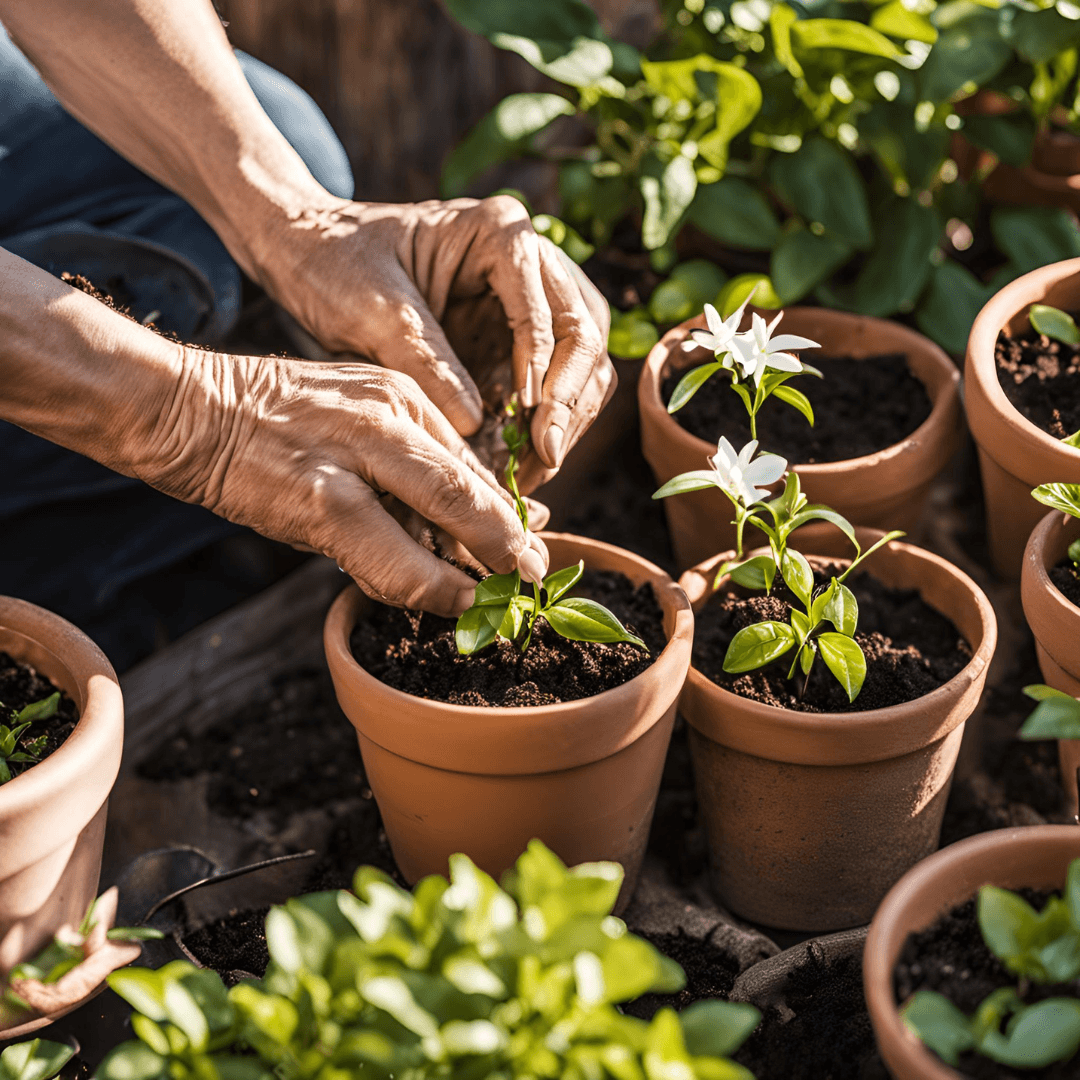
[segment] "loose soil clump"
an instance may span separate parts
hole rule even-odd
[[[234,912],[205,926],[183,935],[183,943],[201,964],[218,972],[228,986],[234,985],[247,975],[263,976],[269,963],[269,954],[264,927],[269,906],[258,909]]]
[[[799,671],[791,681],[786,677],[794,656],[793,651],[764,668],[735,676],[723,671],[723,661],[732,638],[742,628],[768,619],[789,623],[792,605],[802,608],[778,577],[771,595],[728,591],[713,597],[697,616],[692,664],[714,683],[736,694],[774,706],[805,712],[854,712],[889,707],[924,696],[954,677],[971,659],[971,650],[951,621],[921,600],[917,591],[888,588],[866,573],[857,573],[846,581],[859,603],[859,629],[855,637],[867,658],[867,675],[861,692],[854,703],[818,657],[803,694],[799,696],[805,680]],[[817,587],[825,587],[831,579],[818,569],[815,573]]]
[[[998,380],[1009,402],[1028,420],[1055,438],[1065,438],[1080,430],[1080,347],[1067,345],[1030,331],[1015,337],[1004,330],[999,334],[995,349]]]
[[[354,656],[363,668],[383,683],[413,696],[475,707],[532,707],[582,699],[628,682],[649,667],[666,644],[661,608],[650,585],[635,586],[621,573],[587,571],[571,594],[591,598],[611,610],[629,630],[647,643],[648,652],[628,643],[602,644],[570,641],[554,633],[542,618],[537,620],[531,644],[523,655],[515,644],[501,639],[473,656],[459,656],[455,642],[455,620],[374,604],[368,616],[357,624],[349,641]]]
[[[885,354],[859,359],[848,357],[808,357],[809,361],[823,372],[823,381],[805,374],[788,383],[804,392],[812,403],[816,422],[812,428],[802,413],[776,400],[766,404],[757,418],[758,438],[763,447],[795,464],[827,463],[861,457],[898,443],[915,431],[930,415],[932,405],[923,383],[910,372],[905,354]],[[722,434],[738,449],[751,439],[748,416],[741,398],[732,391],[729,378],[720,372],[708,380],[674,417],[687,432],[714,444]],[[662,385],[662,400],[668,401],[685,369],[668,375]]]
[[[34,721],[19,739],[21,745],[45,735],[44,747],[37,755],[39,760],[43,760],[56,751],[75,729],[79,718],[74,701],[62,690],[33,668],[16,660],[7,653],[0,651],[0,714],[0,722],[10,725],[10,710],[17,712],[27,705],[46,699],[59,690],[61,696],[56,714],[51,719]],[[32,767],[36,762],[8,761],[13,778]]]
[[[1055,587],[1075,606],[1080,607],[1080,571],[1070,559],[1064,559],[1051,569],[1049,576]]]

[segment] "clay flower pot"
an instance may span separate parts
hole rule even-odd
[[[879,1051],[895,1080],[962,1080],[962,1075],[942,1062],[902,1023],[894,994],[893,971],[909,935],[930,927],[939,917],[973,897],[981,886],[990,884],[1014,890],[1023,888],[1063,890],[1069,863],[1080,854],[1080,830],[1073,826],[1049,825],[998,830],[971,837],[944,848],[909,871],[889,892],[872,920],[863,956],[863,974],[866,999]]]
[[[74,731],[54,753],[0,787],[0,952],[0,973],[6,974],[14,965],[36,954],[63,924],[79,925],[97,893],[106,819],[107,801],[119,769],[123,742],[123,702],[117,678],[106,657],[88,637],[61,617],[21,600],[0,597],[0,649],[48,677],[74,700],[80,718]]]
[[[940,347],[911,329],[891,321],[820,308],[794,307],[786,309],[781,330],[821,342],[821,355],[864,357],[890,353],[906,353],[912,373],[923,382],[933,405],[929,417],[907,439],[872,454],[850,460],[810,465],[793,464],[809,502],[826,504],[860,526],[914,532],[919,522],[930,485],[960,444],[962,429],[958,389],[959,372]],[[705,352],[685,353],[680,346],[691,330],[706,326],[702,315],[669,331],[649,353],[638,386],[643,451],[660,486],[679,473],[707,467],[706,459],[716,452],[716,443],[700,439],[683,429],[661,398],[661,386],[669,372],[705,363]],[[687,567],[735,544],[731,504],[719,490],[704,490],[663,500],[678,566]],[[748,328],[751,314],[748,310],[742,328]]]
[[[1049,577],[1049,571],[1065,557],[1068,546],[1080,536],[1080,520],[1052,510],[1041,520],[1032,533],[1025,551],[1021,579],[1021,595],[1025,616],[1035,638],[1037,656],[1044,681],[1050,686],[1080,698],[1080,610],[1059,591]],[[1080,740],[1059,740],[1059,757],[1063,781],[1074,814],[1078,811],[1077,770],[1080,765]]]
[[[326,620],[324,644],[339,703],[357,731],[365,769],[399,868],[410,884],[431,873],[446,874],[448,856],[462,851],[495,877],[511,866],[532,838],[540,838],[569,865],[596,860],[618,860],[627,872],[621,900],[628,900],[641,865],[679,695],[689,664],[694,619],[683,591],[655,565],[615,546],[564,534],[543,534],[554,568],[584,559],[587,568],[622,572],[636,584],[652,583],[662,608],[668,644],[650,667],[629,682],[587,699],[533,708],[474,708],[414,697],[385,685],[362,669],[349,650],[349,634],[370,603],[356,587],[349,587],[333,604]]]
[[[990,602],[970,578],[942,558],[908,544],[893,541],[864,564],[868,572],[890,587],[917,588],[925,602],[951,619],[972,648],[972,660],[952,679],[924,697],[888,708],[839,714],[807,713],[775,707],[727,692],[692,666],[679,705],[690,727],[690,743],[699,803],[707,832],[712,886],[725,907],[748,920],[773,927],[805,931],[838,930],[867,923],[882,896],[905,871],[937,847],[945,805],[965,723],[980,698],[998,633]],[[715,572],[730,551],[692,568],[679,579],[696,612],[710,599]],[[819,550],[821,555],[850,554],[839,547]]]
[[[971,329],[965,365],[964,395],[969,427],[977,444],[985,498],[990,549],[995,568],[1000,575],[1014,581],[1020,574],[1023,552],[1032,531],[1047,510],[1029,495],[1033,488],[1048,482],[1080,483],[1080,449],[1070,447],[1032,423],[1010,404],[998,380],[994,350],[999,332],[1007,327],[1015,334],[1029,327],[1028,311],[1032,303],[1045,303],[1068,311],[1080,308],[1080,258],[1045,266],[1019,278],[1004,287],[982,308]]]

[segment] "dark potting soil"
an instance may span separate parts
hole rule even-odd
[[[17,712],[27,705],[46,699],[59,689],[49,680],[31,667],[16,660],[4,651],[0,653],[0,723],[11,725],[11,711]],[[61,689],[61,697],[56,714],[51,719],[34,721],[19,738],[19,748],[44,735],[46,741],[37,756],[41,761],[57,750],[74,730],[78,720],[78,714],[74,701]],[[8,761],[11,774],[16,776],[32,767],[36,762]]]
[[[261,977],[265,972],[270,959],[264,928],[265,920],[270,908],[264,907],[259,909],[235,912],[203,927],[183,935],[183,943],[201,964],[218,972],[228,986],[236,985],[246,974]]]
[[[933,408],[924,386],[909,370],[905,354],[887,354],[864,358],[808,356],[808,361],[823,372],[823,380],[805,374],[790,382],[811,400],[816,422],[812,428],[803,415],[779,400],[769,400],[758,415],[758,437],[762,446],[798,465],[847,460],[879,451],[903,440],[925,421]],[[722,372],[709,379],[683,408],[673,415],[680,425],[692,434],[714,444],[722,434],[738,449],[751,439],[749,421],[741,398],[732,391],[729,378]],[[662,386],[662,400],[668,401],[685,369],[668,375]]]
[[[1056,438],[1065,438],[1080,430],[1080,347],[1067,345],[1030,331],[1015,337],[1004,331],[999,334],[995,349],[998,379],[1002,389],[1012,405],[1029,421]]]
[[[1069,559],[1064,559],[1051,569],[1049,575],[1053,585],[1074,605],[1080,608],[1080,569]]]
[[[602,644],[569,641],[554,633],[543,619],[538,619],[531,644],[523,655],[513,643],[500,639],[480,653],[465,658],[457,653],[454,636],[455,620],[374,604],[368,617],[357,624],[350,641],[352,652],[363,668],[384,683],[414,696],[475,707],[535,706],[582,699],[627,682],[649,667],[665,645],[660,606],[650,585],[635,588],[622,573],[587,571],[571,594],[596,600],[614,613],[624,625],[647,643],[648,652],[628,643]]]
[[[736,676],[723,672],[723,661],[732,638],[743,627],[766,620],[788,621],[794,599],[778,578],[771,595],[727,592],[714,596],[697,616],[693,654],[693,665],[714,682],[733,693],[774,706],[807,712],[853,712],[888,707],[923,696],[954,677],[971,659],[971,651],[952,622],[921,600],[917,591],[888,588],[866,573],[857,573],[846,581],[859,602],[859,628],[855,637],[867,658],[867,675],[861,692],[853,704],[819,657],[813,667],[803,697],[798,696],[805,680],[799,670],[791,681],[786,678],[793,659],[792,651],[764,668]],[[819,587],[827,585],[829,578],[818,569],[815,576]]]
[[[976,902],[974,898],[952,909],[924,931],[909,936],[894,971],[894,991],[899,1005],[920,989],[933,990],[944,995],[966,1014],[971,1015],[982,1001],[997,988],[1018,986],[1018,979],[1007,970],[984,943],[976,915]],[[1080,1063],[1076,1060],[1052,1065],[1042,1069],[1016,1070],[999,1065],[978,1054],[968,1053],[960,1058],[960,1072],[977,1080],[1074,1080],[1080,1073]],[[1080,996],[1080,978],[1069,983],[1047,986],[1030,984],[1022,996],[1027,1005],[1055,996]],[[1037,910],[1042,910],[1052,891],[1022,889],[1017,892]]]

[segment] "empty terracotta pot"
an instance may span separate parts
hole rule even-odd
[[[952,620],[972,648],[973,658],[953,679],[921,698],[884,709],[838,714],[796,712],[751,700],[721,688],[691,666],[679,708],[691,727],[690,742],[699,804],[707,833],[712,885],[723,906],[751,921],[783,929],[822,932],[865,924],[888,889],[914,864],[937,848],[942,818],[965,722],[980,698],[997,637],[995,616],[987,598],[970,578],[938,556],[905,543],[892,542],[863,564],[869,573],[891,587],[916,588],[925,602]],[[690,569],[680,580],[696,612],[708,602],[716,569],[730,552]],[[832,556],[849,551],[821,546],[819,555]],[[879,536],[862,531],[860,543]]]
[[[909,935],[926,929],[954,907],[971,899],[982,885],[990,884],[1014,890],[1024,888],[1061,890],[1064,886],[1069,862],[1080,855],[1080,830],[1074,826],[1048,825],[998,830],[974,836],[946,847],[911,869],[889,892],[872,920],[863,956],[864,992],[879,1051],[894,1080],[962,1080],[962,1075],[941,1061],[902,1022],[894,995],[893,972]]]
[[[628,900],[641,865],[679,695],[689,664],[694,619],[684,593],[662,570],[636,555],[597,541],[554,533],[543,535],[555,568],[583,559],[589,569],[619,571],[638,584],[651,582],[663,611],[667,646],[648,669],[625,684],[586,699],[535,708],[474,708],[414,697],[385,685],[362,669],[349,650],[349,635],[370,604],[357,587],[349,587],[332,605],[325,626],[325,648],[340,706],[357,730],[365,770],[399,868],[410,883],[432,873],[446,874],[448,856],[462,851],[495,877],[511,866],[532,838],[540,838],[569,865],[596,860],[618,860],[627,874],[620,900]]]
[[[1028,328],[1030,304],[1043,303],[1071,311],[1080,308],[1080,258],[1045,266],[1019,278],[1004,287],[984,307],[973,324],[965,362],[964,396],[969,426],[977,444],[986,508],[989,541],[994,567],[1003,578],[1014,580],[1020,576],[1022,556],[1030,534],[1047,510],[1030,496],[1031,490],[1044,482],[1080,482],[1080,449],[1069,447],[1028,420],[1010,403],[998,381],[994,350],[999,332],[1007,327],[1015,334]]]
[[[63,924],[78,925],[97,894],[108,798],[119,769],[123,742],[123,702],[117,678],[106,657],[87,636],[59,616],[21,600],[0,597],[0,650],[31,666],[69,694],[79,711],[77,728],[55,752],[0,788],[0,974],[37,953]]]
[[[1080,609],[1068,600],[1051,581],[1049,571],[1065,557],[1068,546],[1080,536],[1080,520],[1052,510],[1041,520],[1032,533],[1025,551],[1021,579],[1021,595],[1025,616],[1034,636],[1039,664],[1046,685],[1080,698]],[[1077,771],[1080,766],[1080,740],[1059,740],[1059,757],[1063,781],[1074,815],[1078,810]]]
[[[859,526],[916,531],[931,483],[961,443],[962,425],[958,390],[959,373],[949,357],[931,340],[896,322],[821,308],[791,307],[785,313],[781,329],[822,343],[821,355],[865,357],[890,353],[906,353],[912,373],[923,382],[933,405],[930,416],[906,439],[875,453],[851,460],[811,465],[793,463],[809,502],[826,504]],[[706,326],[702,315],[669,331],[653,349],[645,363],[638,386],[643,451],[660,486],[679,473],[708,467],[707,458],[716,452],[716,441],[706,443],[681,427],[675,416],[669,415],[660,389],[668,373],[707,362],[708,356],[702,349],[688,354],[679,347],[693,329]],[[719,490],[706,490],[663,499],[677,564],[685,568],[735,544],[731,504]],[[749,311],[743,328],[749,327]]]

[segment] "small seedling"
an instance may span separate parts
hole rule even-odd
[[[682,344],[684,349],[706,348],[714,354],[714,361],[690,370],[677,384],[667,407],[671,415],[681,409],[714,374],[724,371],[730,375],[732,388],[743,402],[749,416],[752,439],[757,440],[756,416],[768,398],[774,396],[795,408],[813,425],[814,417],[812,406],[805,394],[785,384],[796,375],[804,373],[822,377],[819,370],[803,362],[788,350],[820,347],[818,343],[797,335],[772,336],[783,315],[781,310],[769,324],[758,312],[753,313],[751,329],[739,334],[738,329],[750,299],[748,298],[725,320],[713,305],[707,303],[704,308],[708,329],[691,331],[690,338]]]
[[[1080,701],[1065,693],[1043,684],[1035,684],[1023,687],[1023,693],[1038,703],[1035,709],[1025,721],[1019,732],[1019,737],[1026,740],[1057,739],[1080,739]]]
[[[1033,304],[1029,312],[1029,319],[1033,328],[1044,336],[1069,346],[1080,346],[1080,329],[1071,315],[1057,308],[1047,305]],[[1073,434],[1061,440],[1068,445],[1080,448],[1080,429]]]
[[[76,1046],[36,1038],[9,1046],[0,1053],[0,1080],[48,1080],[57,1075],[76,1053]]]
[[[542,616],[555,633],[569,640],[597,643],[625,642],[643,648],[648,648],[642,640],[629,632],[612,612],[594,600],[566,595],[583,575],[585,563],[581,563],[551,573],[539,584],[533,583],[531,597],[523,592],[519,571],[489,576],[477,585],[473,605],[458,618],[455,634],[456,647],[461,655],[470,655],[484,649],[500,637],[511,642],[519,642],[523,654],[530,644],[537,619]],[[519,491],[516,476],[521,456],[528,443],[528,429],[518,422],[520,411],[513,400],[507,410],[507,421],[501,434],[510,454],[504,476],[523,529],[528,530],[528,508]]]
[[[12,773],[8,762],[15,762],[37,764],[47,745],[47,736],[43,735],[19,744],[20,737],[36,721],[51,719],[57,713],[61,694],[57,692],[44,699],[27,705],[18,711],[10,710],[8,725],[0,724],[0,785],[12,780]]]
[[[1038,501],[1071,517],[1080,518],[1080,484],[1058,482],[1042,485],[1032,490],[1031,494]],[[1069,546],[1066,554],[1080,572],[1080,537]]]
[[[905,1024],[948,1064],[957,1065],[961,1053],[974,1050],[1001,1064],[1016,1068],[1039,1068],[1071,1058],[1080,1046],[1080,1000],[1055,996],[1027,1006],[1023,999],[1030,982],[1046,985],[1066,983],[1080,976],[1080,858],[1069,865],[1065,896],[1051,896],[1040,913],[1014,892],[993,886],[980,888],[977,903],[977,917],[984,943],[1020,981],[1019,988],[1003,987],[987,996],[970,1019],[941,993],[918,991],[900,1011]]]

